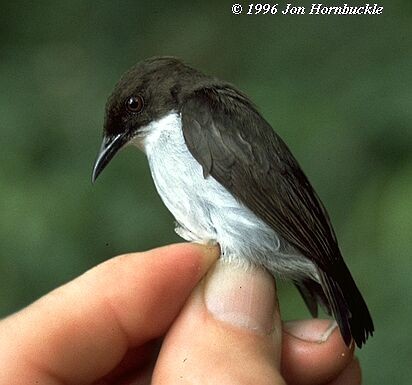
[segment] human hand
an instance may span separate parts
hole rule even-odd
[[[282,331],[274,283],[269,274],[260,269],[246,270],[219,261],[202,280],[207,271],[218,257],[218,249],[191,244],[177,244],[141,253],[124,255],[105,262],[65,285],[53,291],[26,308],[0,321],[0,384],[38,384],[47,385],[70,384],[226,384],[288,384],[292,385],[317,384],[360,384],[360,368],[351,351],[345,345],[336,329],[325,342],[318,342],[329,325],[329,321],[314,320],[285,323]]]

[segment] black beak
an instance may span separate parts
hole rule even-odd
[[[92,177],[92,183],[94,183],[97,178],[110,161],[114,156],[123,146],[127,141],[125,134],[119,134],[114,136],[108,137],[104,137],[96,160],[93,168]]]

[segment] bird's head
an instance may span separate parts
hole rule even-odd
[[[94,182],[116,153],[127,144],[132,141],[138,141],[143,138],[150,123],[159,119],[173,111],[179,111],[182,99],[192,83],[189,79],[202,78],[202,74],[173,57],[156,57],[142,61],[130,69],[122,76],[108,100],[106,106],[103,139],[98,155],[93,168],[92,181]]]

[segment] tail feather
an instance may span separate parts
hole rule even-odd
[[[330,315],[332,315],[328,302],[321,285],[317,282],[311,279],[306,279],[301,281],[295,281],[294,283],[301,295],[312,316],[312,317],[316,318],[318,315],[318,304],[320,304],[325,311]]]
[[[322,287],[329,304],[331,311],[339,326],[345,343],[349,346],[353,337],[356,344],[359,348],[365,343],[368,337],[373,335],[374,327],[372,319],[366,304],[349,271],[345,264],[343,263],[334,271],[338,271],[337,278],[320,270],[319,273]]]
[[[318,269],[320,279],[320,283],[308,279],[295,283],[313,317],[317,317],[317,304],[322,305],[328,313],[333,315],[339,327],[345,343],[349,346],[353,338],[359,349],[365,343],[368,337],[373,335],[374,327],[372,319],[366,304],[349,271],[346,265],[342,262],[337,269],[333,269],[336,273],[332,275]]]

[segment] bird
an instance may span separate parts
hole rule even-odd
[[[289,279],[294,283],[313,317],[317,317],[319,306],[335,319],[346,345],[350,346],[353,340],[360,349],[374,332],[374,325],[368,308],[343,258],[327,211],[295,158],[285,143],[264,118],[250,98],[230,83],[208,75],[192,67],[175,57],[159,56],[140,61],[122,75],[106,103],[103,138],[92,172],[93,183],[118,151],[130,144],[145,152],[155,186],[163,202],[176,220],[176,233],[187,241],[220,246],[222,260],[242,265],[263,267],[274,276]]]

